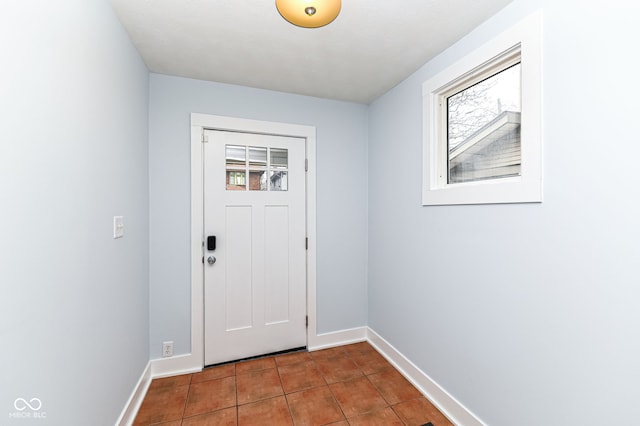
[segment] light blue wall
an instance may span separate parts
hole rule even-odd
[[[367,106],[182,78],[152,74],[150,88],[150,129],[149,156],[150,178],[150,349],[152,358],[161,357],[161,341],[174,340],[174,354],[190,353],[190,116],[192,112],[317,126],[317,260],[318,264],[317,285],[318,330],[322,333],[366,325],[367,321]]]
[[[640,206],[635,160],[640,155],[636,43],[640,36],[640,10],[630,1],[609,1],[606,7],[575,1],[517,1],[370,106],[366,106],[159,75],[150,76],[105,0],[26,1],[5,4],[0,22],[0,48],[0,190],[0,340],[6,344],[0,356],[0,413],[4,424],[41,424],[8,418],[16,398],[41,398],[48,424],[114,424],[148,359],[159,357],[162,340],[174,340],[176,354],[190,351],[189,207],[189,113],[194,112],[312,125],[318,128],[318,316],[320,333],[368,324],[489,425],[633,424],[640,416],[639,395],[640,369],[638,249]],[[540,6],[544,11],[544,153],[545,200],[544,204],[436,207],[420,206],[422,121],[421,83]],[[126,238],[111,239],[112,216],[125,215]]]
[[[114,425],[148,361],[148,71],[120,25],[107,0],[68,0],[61,2],[26,0],[3,3],[0,19],[0,219],[0,423],[4,425]],[[11,419],[16,398],[39,398],[47,420]],[[112,216],[124,215],[126,228],[124,239],[112,240]]]
[[[640,308],[640,272],[638,268],[640,229],[640,196],[637,161],[640,157],[637,72],[640,63],[636,41],[640,40],[640,8],[632,2],[528,1],[516,1],[371,105],[369,119],[369,325],[487,423],[494,426],[635,424],[640,417]],[[540,7],[544,12],[544,204],[421,207],[422,146],[421,83],[431,76]]]

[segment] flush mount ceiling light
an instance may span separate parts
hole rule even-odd
[[[276,6],[282,17],[294,25],[307,28],[315,28],[324,26],[332,22],[338,15],[341,9],[341,0],[276,0]]]

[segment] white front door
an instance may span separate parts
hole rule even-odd
[[[305,139],[279,136],[211,130],[206,130],[204,148],[204,266],[205,366],[278,351],[306,346],[306,254],[305,244],[306,228],[305,195]]]

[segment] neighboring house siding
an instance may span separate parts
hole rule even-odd
[[[521,154],[520,131],[520,113],[506,111],[479,130],[463,142],[450,153],[450,183],[456,183],[516,175],[520,174]]]

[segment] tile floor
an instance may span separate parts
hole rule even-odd
[[[191,426],[198,425],[388,425],[423,425],[430,422],[435,426],[453,425],[376,351],[365,342],[313,352],[300,352],[269,357],[208,368],[200,373],[157,379],[152,382],[133,425]]]

